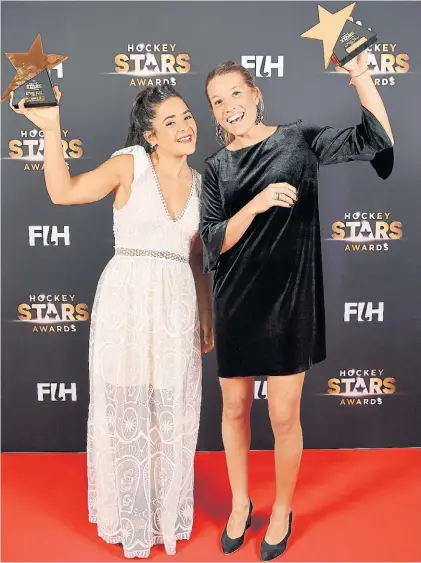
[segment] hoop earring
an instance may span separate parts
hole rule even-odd
[[[219,123],[216,123],[216,136],[217,140],[220,145],[225,146],[224,130],[223,129]]]
[[[257,105],[257,113],[255,123],[256,125],[263,121],[263,110],[264,112],[263,104],[261,100],[260,99]]]

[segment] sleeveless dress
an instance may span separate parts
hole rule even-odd
[[[134,176],[131,195],[127,204],[119,210],[113,208],[114,222],[115,254],[106,266],[99,280],[92,311],[89,352],[90,396],[87,431],[88,508],[90,522],[97,524],[98,535],[109,543],[123,545],[125,557],[148,557],[151,547],[156,544],[164,544],[167,555],[176,553],[176,540],[189,539],[193,521],[193,465],[198,433],[201,401],[201,358],[199,320],[194,277],[188,261],[192,242],[198,234],[200,175],[194,170],[190,196],[183,211],[175,221],[169,215],[150,159],[141,145],[118,150],[113,155],[132,154],[134,159]]]

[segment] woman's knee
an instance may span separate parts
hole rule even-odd
[[[249,417],[250,412],[251,402],[248,396],[243,394],[235,393],[223,393],[223,415],[227,420],[231,421],[242,420]]]
[[[300,427],[300,410],[298,404],[282,405],[272,406],[269,413],[272,428],[275,435],[289,435],[295,428]]]
[[[269,414],[273,431],[276,437],[289,434],[296,429],[300,429],[300,408],[302,389],[304,377],[304,372],[286,378],[274,377],[269,378],[268,383],[268,394]]]

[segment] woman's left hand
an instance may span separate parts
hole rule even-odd
[[[206,310],[200,313],[200,320],[201,330],[203,333],[203,337],[201,345],[201,353],[207,353],[211,351],[214,347],[214,339],[212,319],[212,313],[210,310]]]
[[[368,52],[366,49],[342,67],[341,68],[348,72],[352,79],[354,77],[364,73],[368,67]]]

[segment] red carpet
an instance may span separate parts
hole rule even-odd
[[[297,561],[410,562],[421,561],[421,450],[386,450],[340,451],[305,451],[294,503],[295,524],[287,551],[279,561]],[[96,526],[87,522],[85,454],[2,454],[2,561],[53,561],[57,562],[100,561],[124,561],[121,548],[107,544],[97,536]],[[161,546],[153,548],[150,559],[156,561],[259,561],[259,542],[265,530],[273,495],[273,452],[251,452],[250,491],[255,507],[254,521],[243,548],[232,556],[226,557],[219,551],[219,538],[229,511],[229,492],[223,453],[197,453],[196,462],[196,510],[192,539],[178,543],[178,555],[168,557]]]

